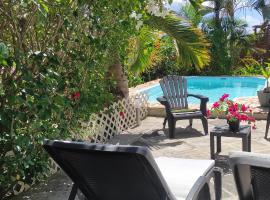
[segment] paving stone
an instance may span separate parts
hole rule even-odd
[[[163,118],[149,117],[142,121],[141,126],[129,130],[124,133],[113,138],[110,142],[114,144],[131,144],[148,146],[155,157],[163,156],[196,159],[210,159],[210,139],[209,135],[205,136],[203,134],[203,128],[200,120],[193,120],[193,128],[188,127],[188,121],[177,121],[176,139],[168,139],[167,134],[168,130],[163,131],[162,128]],[[46,182],[36,187],[31,188],[29,191],[13,199],[14,200],[24,199],[35,200],[67,200],[71,186],[71,181],[65,175],[63,172],[58,172],[47,180]],[[223,200],[234,200],[238,199],[233,177],[227,163],[226,156],[231,151],[241,151],[241,140],[234,138],[222,138],[222,156],[218,157],[217,165],[219,165],[224,168],[223,183]],[[264,139],[264,134],[266,122],[263,120],[257,122],[257,129],[252,131],[252,152],[263,153],[270,154],[270,141]],[[226,120],[216,119],[209,119],[209,131],[215,126],[218,125],[226,124]]]

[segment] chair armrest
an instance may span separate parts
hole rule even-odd
[[[202,101],[208,102],[209,100],[209,98],[205,96],[201,95],[191,94],[186,95],[189,97],[190,96],[201,100]]]
[[[218,168],[219,167],[214,167],[204,176],[200,176],[195,183],[191,189],[186,199],[187,200],[197,200],[200,194],[200,199],[207,200],[211,200],[210,183],[210,181],[213,177],[214,179],[215,195],[215,199],[217,200],[221,200],[222,192],[222,169]]]
[[[158,97],[157,100],[159,102],[163,105],[165,106],[166,110],[166,111],[170,111],[170,105],[166,98],[164,97]]]
[[[200,104],[200,109],[204,116],[207,116],[207,103],[209,100],[209,98],[205,96],[201,95],[189,94],[186,96],[190,97],[188,96],[193,97],[199,99],[200,99],[201,103]]]
[[[233,168],[236,165],[247,165],[259,167],[266,168],[270,168],[270,155],[266,154],[255,153],[245,152],[230,152],[229,154],[229,158],[230,164]]]
[[[261,168],[259,169],[263,171],[269,172],[270,160],[270,155],[246,152],[234,152],[229,154],[229,161],[234,177],[239,197],[239,199],[256,199],[254,196],[255,193],[252,182],[251,167]],[[261,179],[265,178],[268,179],[267,175],[264,176],[266,177],[257,177],[256,173],[255,172],[255,180],[257,179],[256,178]]]
[[[209,185],[207,178],[203,176],[200,176],[195,183],[191,189],[186,199],[187,200],[197,200],[201,192],[203,193],[203,197],[199,198],[202,199],[207,200],[211,200],[211,197]]]

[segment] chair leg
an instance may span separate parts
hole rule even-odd
[[[202,117],[204,118],[201,118],[204,130],[206,136],[207,134],[208,136],[208,121],[206,117]]]
[[[168,119],[169,133],[169,138],[171,139],[175,137],[175,127],[176,123],[174,119]]]
[[[164,119],[163,125],[163,129],[165,129],[167,121],[167,115]]]
[[[192,127],[193,123],[193,119],[189,119],[189,126]]]
[[[72,189],[69,196],[68,200],[74,200],[76,196],[78,189],[78,188],[76,184],[73,184]]]
[[[270,120],[268,118],[266,124],[265,138],[266,139],[267,139],[269,130]]]
[[[215,192],[215,196],[216,198],[214,199],[219,200],[222,198],[222,172],[219,170],[215,169],[214,172],[214,178]]]

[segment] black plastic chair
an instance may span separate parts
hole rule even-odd
[[[229,157],[230,163],[233,173],[236,184],[239,197],[240,200],[269,200],[270,198],[270,156],[268,155],[254,153],[242,152],[233,152],[235,153],[230,153]]]
[[[270,120],[270,106],[269,108],[266,121],[266,128],[265,135],[265,139],[267,139],[269,130]],[[270,104],[270,99],[269,102]]]
[[[164,97],[156,98],[161,104],[165,106],[166,112],[166,116],[164,120],[163,126],[164,130],[168,119],[169,133],[169,137],[174,139],[175,133],[175,125],[177,120],[181,120],[190,119],[190,126],[192,126],[192,119],[201,119],[203,126],[205,134],[206,136],[208,133],[207,106],[207,102],[209,101],[209,98],[201,95],[188,94],[187,89],[187,82],[185,78],[181,76],[171,75],[164,77],[160,82]],[[199,110],[195,109],[188,109],[188,104],[187,97],[192,97],[197,98],[201,101]]]
[[[216,198],[220,200],[221,194],[221,174],[219,170],[214,170],[214,160],[200,160],[182,159],[162,157],[155,159],[147,148],[143,147],[93,144],[80,142],[75,142],[53,141],[46,140],[44,144],[44,148],[56,162],[66,173],[71,178],[74,183],[69,200],[74,200],[78,189],[83,193],[86,199],[91,200],[178,200],[182,199],[193,200],[210,200],[209,179],[214,178],[215,184]]]

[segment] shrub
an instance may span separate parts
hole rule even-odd
[[[106,70],[105,65],[107,61],[103,54],[104,44],[97,38],[90,37],[91,33],[86,33],[85,27],[90,25],[89,19],[83,16],[84,12],[74,12],[78,7],[73,7],[66,1],[47,1],[50,3],[37,4],[33,1],[13,1],[11,4],[0,3],[3,10],[0,14],[0,21],[3,26],[0,36],[0,172],[0,197],[4,198],[13,193],[13,189],[19,190],[20,184],[30,185],[41,180],[48,175],[48,158],[41,146],[44,139],[63,139],[75,137],[80,131],[82,121],[87,121],[91,113],[96,112],[111,102],[114,98],[109,87],[115,86],[112,82],[106,79]],[[8,10],[11,10],[12,18],[5,15]],[[78,24],[78,15],[82,15]]]
[[[2,86],[1,90],[0,125],[1,132],[0,139],[0,169],[2,172],[0,175],[1,188],[0,186],[0,196],[4,196],[10,191],[15,188],[19,181],[29,185],[41,180],[48,174],[48,159],[41,146],[45,138],[52,139],[62,139],[76,137],[75,133],[79,132],[80,128],[80,122],[88,119],[91,113],[98,111],[113,99],[112,94],[108,93],[107,87],[104,79],[105,71],[94,69],[82,66],[71,68],[69,67],[63,68],[58,61],[58,57],[50,52],[39,52],[33,54],[28,57],[28,62],[35,67],[35,71],[26,70],[22,67],[17,79],[8,78],[12,73],[12,68],[8,64],[13,63],[15,58],[11,56],[5,58],[6,65],[3,69],[7,69],[1,80]],[[75,59],[74,64],[79,63]],[[7,51],[6,45],[4,45]],[[3,56],[3,50],[1,55]]]

